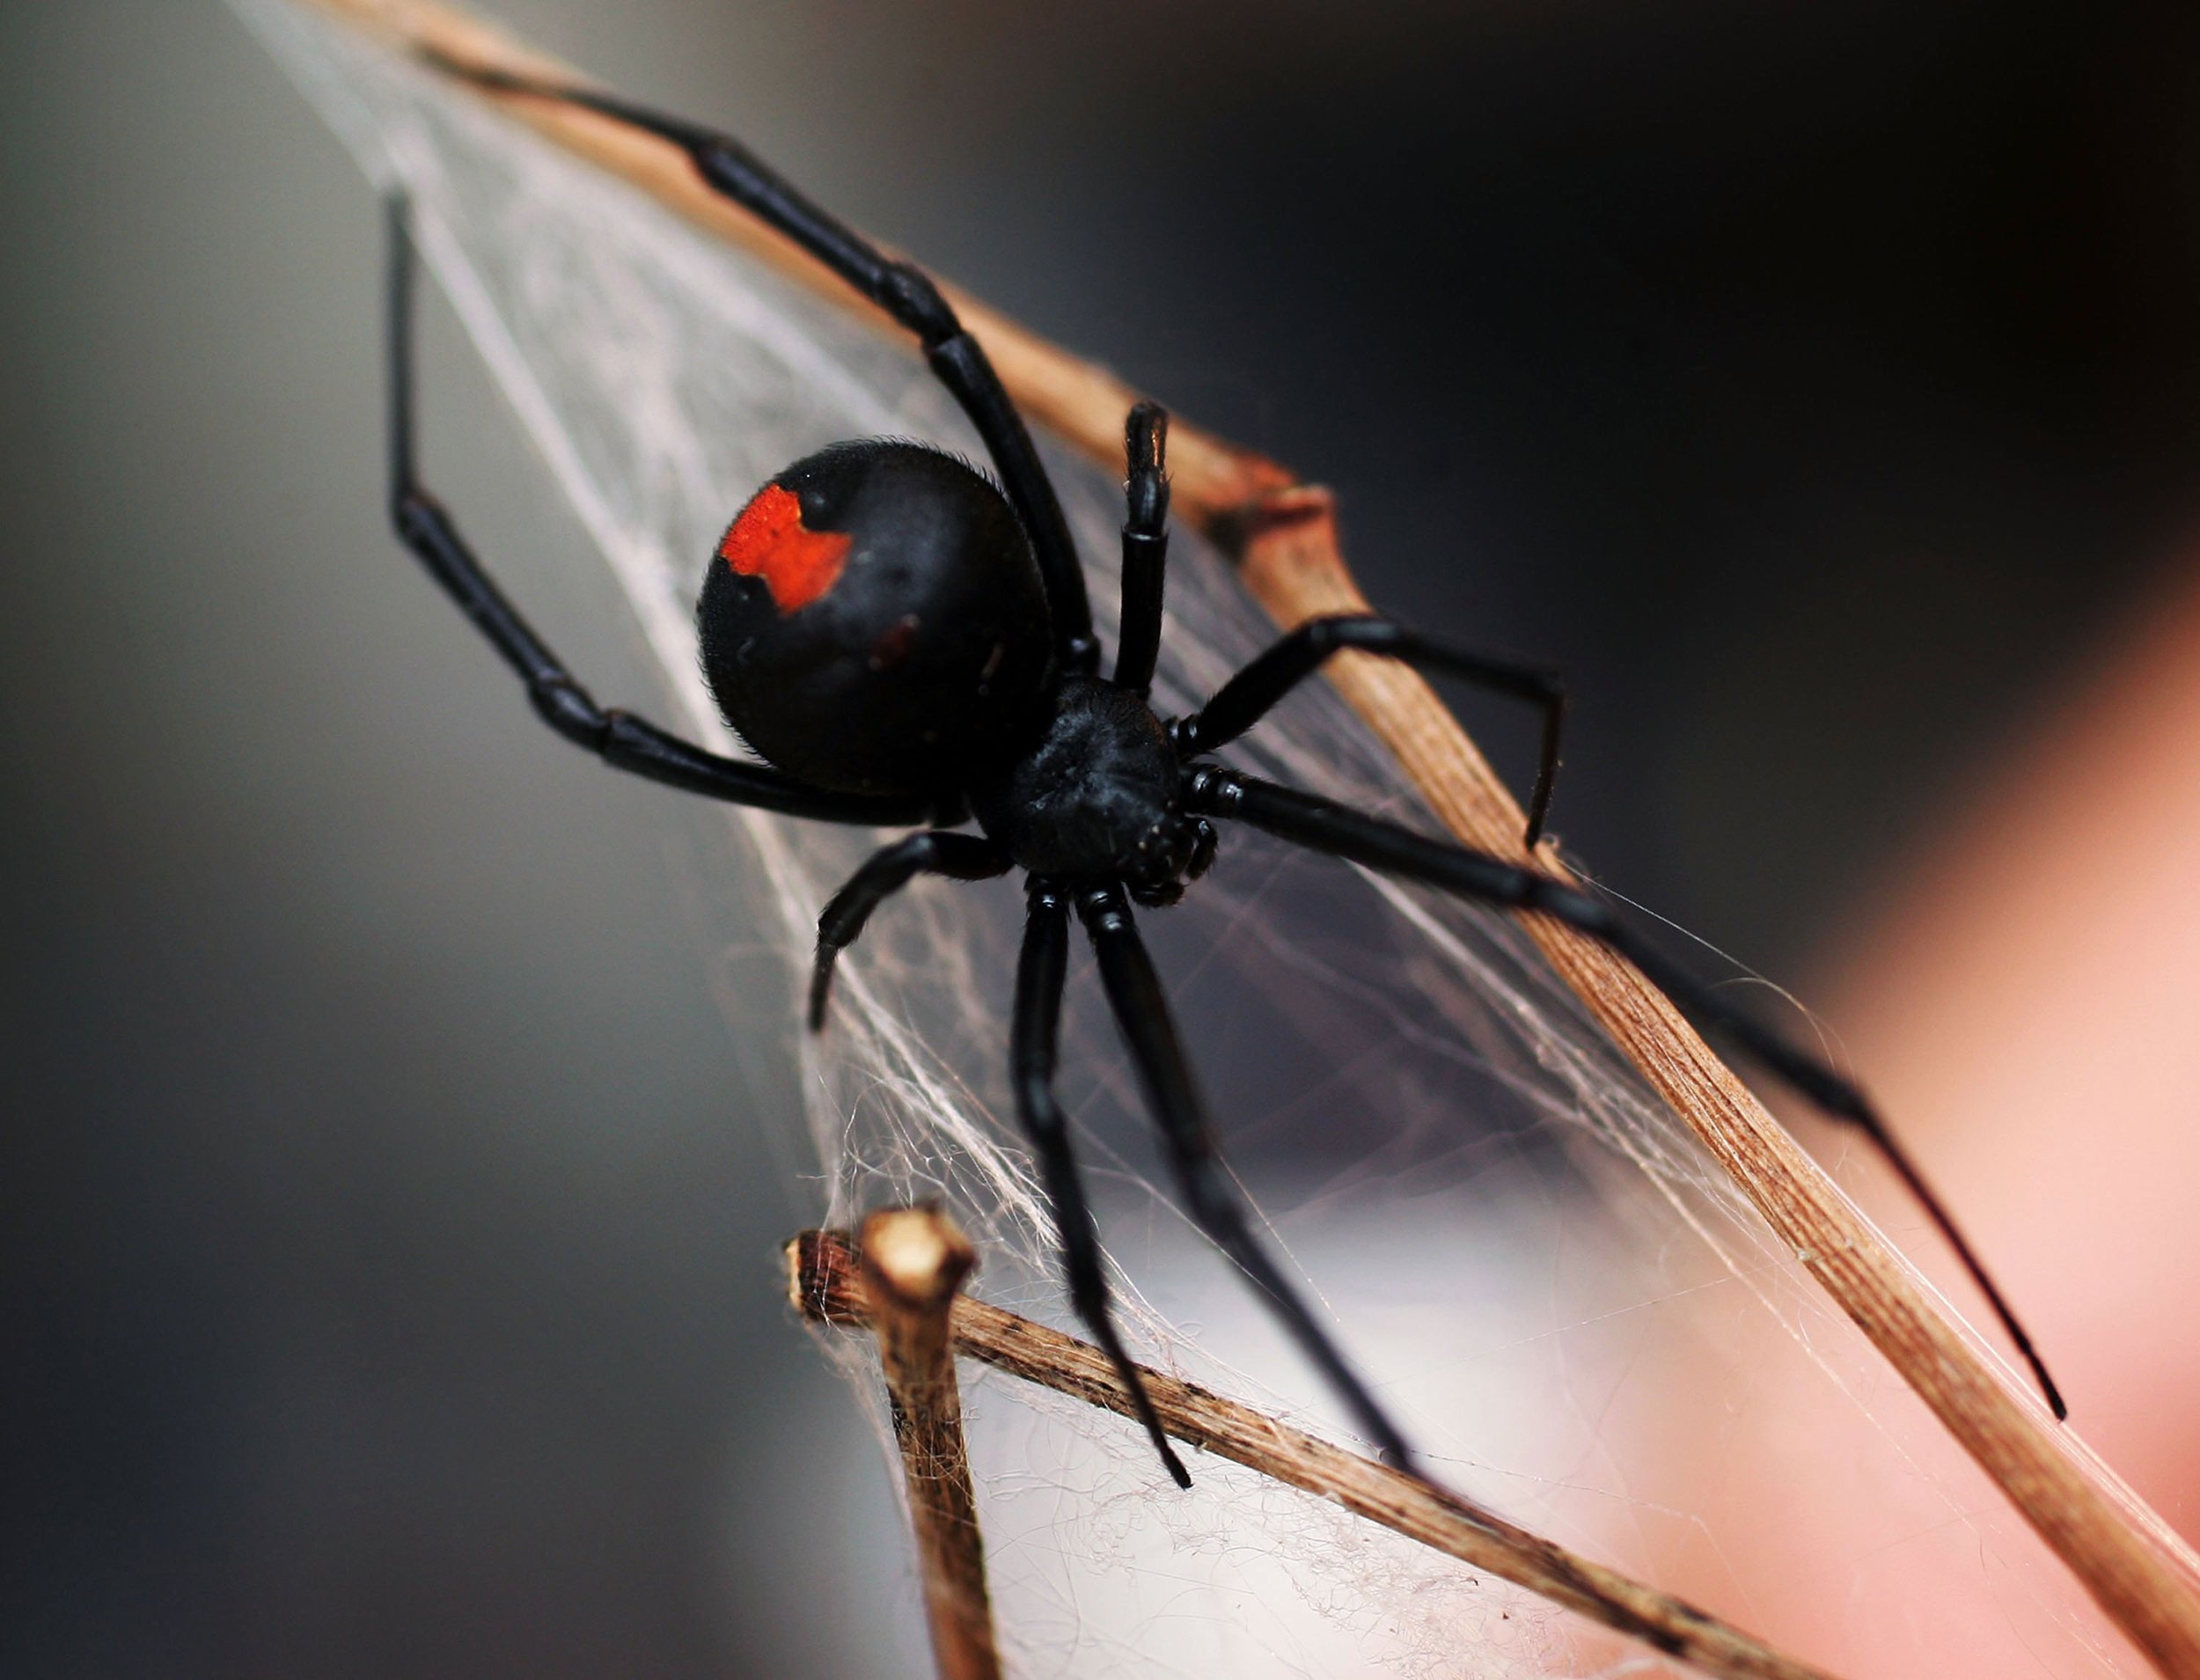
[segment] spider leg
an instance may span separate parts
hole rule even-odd
[[[935,874],[963,882],[993,878],[1008,872],[1012,861],[989,840],[977,836],[933,830],[911,835],[875,853],[832,897],[821,913],[809,1007],[809,1028],[815,1033],[825,1024],[834,964],[839,953],[856,941],[874,910],[920,874]]]
[[[968,333],[931,279],[910,261],[891,259],[789,184],[737,141],[712,129],[595,89],[554,84],[473,65],[428,49],[421,55],[439,69],[477,87],[575,106],[655,136],[686,151],[706,186],[795,242],[918,338],[933,372],[966,414],[987,448],[1035,550],[1048,598],[1058,657],[1071,669],[1090,671],[1098,656],[1082,572],[1065,517],[1025,426],[979,343]]]
[[[1527,816],[1526,842],[1532,848],[1543,833],[1559,764],[1566,695],[1561,678],[1551,670],[1497,659],[1441,644],[1378,616],[1354,615],[1313,618],[1289,632],[1232,677],[1203,708],[1172,726],[1180,753],[1184,758],[1221,748],[1246,732],[1294,687],[1316,673],[1334,653],[1349,649],[1390,657],[1417,669],[1441,673],[1528,701],[1539,708],[1543,723],[1540,764]]]
[[[1858,1127],[1877,1148],[1949,1243],[2028,1364],[2058,1421],[2067,1417],[2066,1405],[2031,1339],[1945,1207],[1860,1089],[1822,1061],[1761,1024],[1657,950],[1600,899],[1551,877],[1445,841],[1432,839],[1312,795],[1272,784],[1212,764],[1192,767],[1186,775],[1187,810],[1242,820],[1293,843],[1478,901],[1546,915],[1593,936],[1625,958],[1683,1009],[1721,1030],[1746,1053],[1829,1115]]]
[[[1020,1118],[1038,1153],[1058,1228],[1071,1303],[1113,1366],[1165,1467],[1179,1487],[1189,1488],[1192,1480],[1161,1425],[1139,1372],[1114,1326],[1096,1229],[1074,1158],[1066,1117],[1052,1089],[1067,946],[1068,899],[1060,889],[1035,877],[1030,881],[1027,923],[1017,970],[1011,1040],[1011,1073]]]
[[[1415,1456],[1404,1437],[1253,1234],[1240,1195],[1220,1155],[1204,1106],[1161,985],[1120,889],[1112,885],[1081,891],[1076,906],[1097,956],[1103,983],[1194,1223],[1267,1297],[1272,1311],[1354,1414],[1360,1426],[1386,1458],[1401,1468],[1412,1469]]]
[[[904,797],[881,797],[810,787],[774,768],[721,757],[622,710],[601,708],[510,604],[476,558],[444,505],[419,481],[414,465],[411,339],[412,250],[405,201],[394,196],[386,203],[389,229],[387,296],[391,511],[397,534],[522,680],[537,714],[561,737],[599,755],[615,767],[708,796],[799,817],[877,826],[917,823],[934,814],[924,802]]]
[[[1126,425],[1127,517],[1122,530],[1121,617],[1114,683],[1143,694],[1151,687],[1161,640],[1168,542],[1170,487],[1164,473],[1168,414],[1159,405],[1142,401],[1131,409]]]

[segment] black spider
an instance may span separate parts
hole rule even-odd
[[[1120,643],[1112,676],[1103,677],[1079,557],[1027,430],[980,348],[923,272],[880,253],[727,137],[591,90],[545,85],[437,58],[442,69],[494,91],[572,104],[654,134],[686,150],[705,183],[798,243],[918,336],[930,366],[973,422],[1000,473],[1001,488],[941,451],[879,439],[832,445],[779,473],[733,521],[708,570],[698,610],[705,669],[727,721],[768,763],[730,760],[593,700],[504,598],[415,473],[411,440],[410,246],[403,203],[392,202],[389,315],[393,519],[402,539],[522,679],[535,708],[556,732],[618,767],[688,790],[793,816],[869,826],[930,824],[869,859],[822,913],[810,1019],[823,1024],[833,963],[882,902],[920,873],[973,881],[1026,870],[1029,915],[1016,979],[1011,1041],[1014,1092],[1056,1214],[1071,1302],[1114,1363],[1170,1472],[1190,1485],[1113,1327],[1098,1241],[1052,1082],[1072,911],[1090,936],[1105,989],[1192,1220],[1246,1273],[1386,1456],[1410,1464],[1406,1442],[1255,1237],[1214,1141],[1195,1081],[1130,906],[1172,905],[1214,859],[1218,818],[1244,821],[1289,841],[1481,902],[1545,914],[1598,937],[1829,1113],[1864,1128],[1952,1241],[2062,1417],[2060,1396],[2000,1295],[1859,1091],[1665,960],[1597,899],[1555,878],[1237,772],[1211,759],[1342,648],[1378,653],[1529,701],[1544,716],[1542,762],[1527,826],[1531,845],[1542,827],[1557,766],[1564,693],[1551,673],[1448,648],[1372,615],[1315,619],[1285,635],[1192,715],[1164,723],[1147,701],[1161,637],[1168,501],[1163,412],[1143,403],[1129,415]]]

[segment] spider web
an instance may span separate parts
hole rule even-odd
[[[1243,1183],[1346,1347],[1449,1485],[1568,1545],[1705,1603],[1814,1662],[1874,1672],[2103,1674],[2141,1665],[1595,1031],[1507,921],[1229,830],[1220,865],[1177,910],[1145,918]],[[786,461],[845,437],[914,436],[983,459],[960,414],[915,356],[414,68],[285,0],[232,0],[378,182],[407,188],[427,260],[627,598],[678,729],[737,752],[701,685],[691,620],[695,575],[733,510]],[[997,1611],[1017,1672],[1461,1676],[1657,1671],[1660,1659],[1313,1500],[1193,1454],[1194,1493],[1177,1494],[1128,1425],[996,1377],[966,1371],[965,1392]],[[941,1196],[979,1245],[986,1297],[1074,1330],[1055,1282],[1049,1216],[1006,1096],[1004,1011],[1023,911],[1016,888],[921,882],[883,910],[841,965],[832,1030],[820,1040],[792,1031],[819,906],[880,837],[730,810],[725,890],[751,933],[784,956],[786,1053],[803,1059],[802,1112],[740,1118],[808,1136],[824,1192],[816,1222],[846,1224],[885,1202]],[[1335,1406],[1168,1196],[1088,965],[1073,965],[1062,1071],[1138,1355],[1342,1440]],[[1230,755],[1249,768],[1426,827],[1429,820],[1379,747],[1325,688],[1310,686]],[[1273,635],[1210,548],[1177,532],[1156,706],[1187,710]],[[1111,638],[1119,487],[1042,436]],[[876,1371],[855,1338],[824,1339],[876,1412]],[[1841,1509],[1797,1508],[1783,1488],[1844,1485]]]

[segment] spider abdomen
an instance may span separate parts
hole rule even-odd
[[[736,517],[715,554],[697,606],[705,672],[725,718],[767,762],[817,785],[868,793],[935,793],[958,788],[980,768],[1021,751],[1040,729],[1052,643],[1045,588],[1024,530],[1001,494],[983,476],[944,452],[904,441],[874,440],[833,445],[780,472]]]

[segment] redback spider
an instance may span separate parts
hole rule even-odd
[[[591,89],[547,85],[437,58],[439,68],[488,89],[579,106],[658,136],[684,150],[704,182],[814,255],[910,332],[983,441],[1000,481],[930,446],[892,439],[838,443],[781,470],[737,513],[708,567],[697,613],[706,676],[726,720],[766,762],[722,758],[592,698],[503,597],[415,473],[412,438],[409,233],[401,201],[390,206],[389,344],[392,513],[398,533],[521,679],[535,709],[556,732],[618,767],[695,793],[799,818],[869,827],[923,825],[874,855],[823,910],[810,1002],[811,1028],[824,1026],[834,961],[884,901],[920,873],[972,882],[1023,870],[1029,906],[1010,1027],[1013,1091],[1056,1216],[1070,1302],[1113,1362],[1170,1473],[1189,1485],[1114,1327],[1100,1247],[1053,1078],[1072,913],[1092,942],[1104,989],[1192,1220],[1242,1270],[1384,1456],[1411,1464],[1406,1441],[1258,1239],[1218,1150],[1198,1085],[1131,907],[1173,905],[1214,860],[1220,820],[1243,821],[1292,843],[1470,899],[1548,916],[1597,937],[1814,1104],[1870,1136],[1953,1244],[2061,1417],[2064,1405],[2021,1326],[1943,1208],[1857,1087],[1668,961],[1597,897],[1546,875],[1236,771],[1212,758],[1342,649],[1372,652],[1524,700],[1542,715],[1542,756],[1527,823],[1531,845],[1542,829],[1558,766],[1564,693],[1553,672],[1449,647],[1375,616],[1316,618],[1284,635],[1189,715],[1163,721],[1148,702],[1161,640],[1169,500],[1163,411],[1140,403],[1127,418],[1121,631],[1112,672],[1104,677],[1080,560],[1030,437],[980,347],[920,268],[882,254],[726,136]]]

